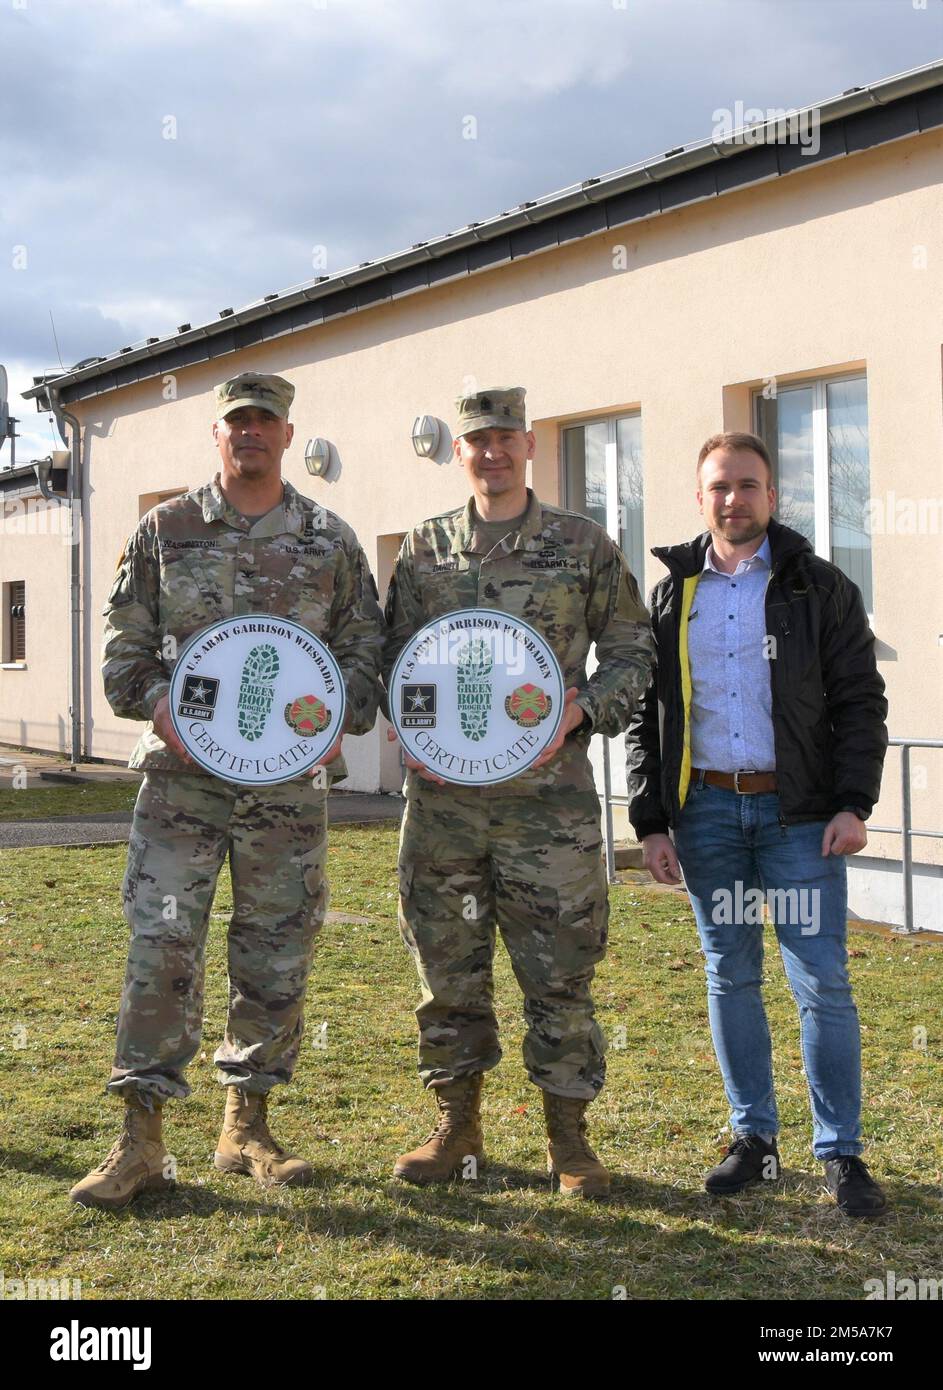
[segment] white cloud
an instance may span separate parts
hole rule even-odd
[[[6,180],[0,212],[0,355],[42,368],[55,360],[48,314],[53,310],[65,363],[201,320],[313,277],[312,247],[325,245],[331,271],[407,246],[579,180],[708,135],[718,106],[798,106],[922,61],[932,49],[932,17],[896,0],[870,0],[864,25],[861,0],[627,0],[625,10],[606,0],[325,0],[143,0],[35,0],[16,12],[0,0],[0,45],[6,65],[0,95],[0,164]],[[29,269],[12,271],[9,247],[27,245]],[[478,139],[462,139],[462,117],[478,118]],[[166,115],[177,119],[177,139],[164,139]]]

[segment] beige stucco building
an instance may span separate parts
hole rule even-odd
[[[466,486],[447,449],[456,395],[478,385],[524,384],[538,446],[532,482],[542,499],[594,515],[620,540],[646,591],[664,572],[649,547],[688,538],[703,528],[694,497],[694,466],[701,442],[720,427],[763,432],[776,456],[783,519],[805,531],[819,552],[840,562],[866,591],[889,700],[891,735],[943,739],[943,359],[943,63],[823,103],[801,124],[770,123],[757,135],[703,142],[347,272],[36,383],[32,396],[79,422],[76,523],[79,564],[78,728],[83,755],[125,760],[140,730],[110,713],[97,671],[102,608],[125,537],[159,497],[203,483],[215,470],[212,387],[245,368],[283,374],[295,384],[295,443],[285,458],[286,477],[354,525],[383,592],[401,536],[420,519],[465,502]],[[0,742],[70,751],[71,554],[62,499],[42,500],[30,469],[0,474],[6,509],[0,564],[3,594]],[[878,832],[853,869],[852,908],[862,915],[900,921],[900,835]],[[397,755],[382,730],[346,743],[351,789],[398,789]],[[943,918],[943,841],[920,837],[913,841],[915,921],[937,927]],[[913,826],[939,830],[943,749],[913,750],[911,782]],[[892,748],[874,826],[901,825],[900,753]],[[410,434],[422,415],[442,422],[444,439],[435,457],[418,457]],[[25,661],[15,661],[10,598],[25,584]],[[320,438],[333,446],[328,476],[308,476],[305,442]],[[610,747],[614,794],[625,792],[621,740]]]

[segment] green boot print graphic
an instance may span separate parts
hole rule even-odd
[[[473,741],[480,741],[486,735],[492,695],[490,678],[493,666],[488,644],[484,639],[476,638],[465,644],[457,653],[457,699],[461,730],[466,737]]]
[[[276,649],[269,644],[254,647],[249,653],[244,664],[238,701],[238,727],[240,734],[251,742],[261,738],[274,698],[274,682],[279,670],[279,661]]]

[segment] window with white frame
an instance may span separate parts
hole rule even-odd
[[[804,535],[818,554],[836,564],[861,590],[867,611],[874,612],[869,514],[870,482],[866,377],[862,374],[778,386],[755,394],[756,433],[766,442],[773,464],[773,479],[778,495],[776,514],[779,520]]]
[[[642,469],[641,416],[638,412],[562,427],[562,451],[564,475],[564,504],[568,509],[585,515],[602,526],[621,548],[632,572],[642,584],[644,568],[643,473]]]

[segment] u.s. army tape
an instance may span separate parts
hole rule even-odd
[[[172,675],[169,697],[172,724],[192,759],[202,768],[225,780],[242,784],[276,784],[307,773],[331,747],[344,725],[347,698],[340,668],[327,646],[303,626],[275,615],[248,614],[217,622],[197,633],[180,654]]]
[[[399,736],[410,753],[443,780],[464,785],[485,785],[510,780],[531,766],[556,735],[564,707],[564,683],[558,660],[545,639],[528,624],[496,609],[470,609],[451,612],[427,624],[410,639],[397,659],[390,681],[390,714]]]

